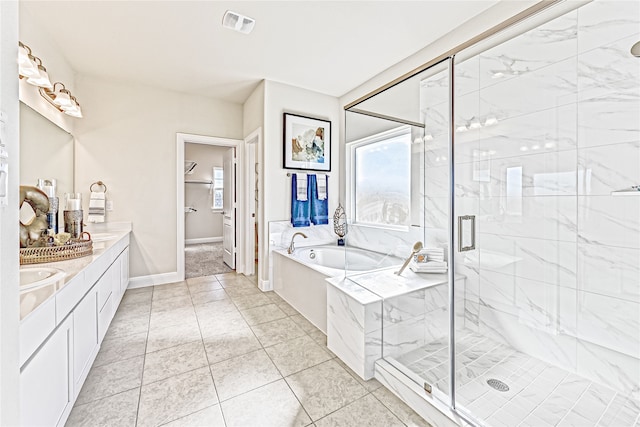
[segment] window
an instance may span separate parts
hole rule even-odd
[[[212,190],[213,196],[213,200],[212,209],[217,210],[223,210],[223,199],[224,179],[223,168],[219,167],[213,167],[213,186]]]
[[[404,127],[372,136],[353,143],[351,150],[352,186],[352,213],[355,223],[382,226],[410,226],[411,216],[411,133],[410,128]]]

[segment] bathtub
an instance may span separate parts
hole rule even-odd
[[[403,263],[398,258],[357,248],[347,248],[335,246],[326,245],[322,246],[303,247],[296,249],[293,254],[287,254],[286,250],[277,250],[273,252],[273,290],[325,334],[327,329],[327,288],[326,279],[347,274],[388,268]]]

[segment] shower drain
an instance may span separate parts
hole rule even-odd
[[[501,392],[504,392],[509,391],[509,386],[505,383],[499,380],[495,379],[487,379],[487,384],[493,388]]]

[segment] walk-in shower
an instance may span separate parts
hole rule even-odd
[[[445,248],[449,270],[440,282],[432,280],[436,275],[405,271],[402,278],[412,281],[405,293],[377,294],[381,299],[382,365],[400,379],[414,383],[428,397],[444,404],[473,424],[492,426],[640,426],[640,193],[615,191],[640,184],[640,63],[628,49],[640,38],[640,2],[595,0],[573,10],[562,2],[469,47],[346,109],[348,245],[405,258],[417,240],[427,248]],[[348,279],[374,293],[371,272],[365,277],[351,271]],[[359,161],[365,157],[372,170],[369,175]],[[396,279],[389,286],[405,286]]]

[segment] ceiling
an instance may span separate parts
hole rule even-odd
[[[393,65],[406,58],[498,2],[499,0],[443,1],[109,1],[21,1],[21,9],[47,33],[74,70],[79,73],[211,97],[242,104],[263,78],[338,97],[343,95]],[[228,9],[257,19],[254,31],[248,35],[221,28],[222,16]]]

